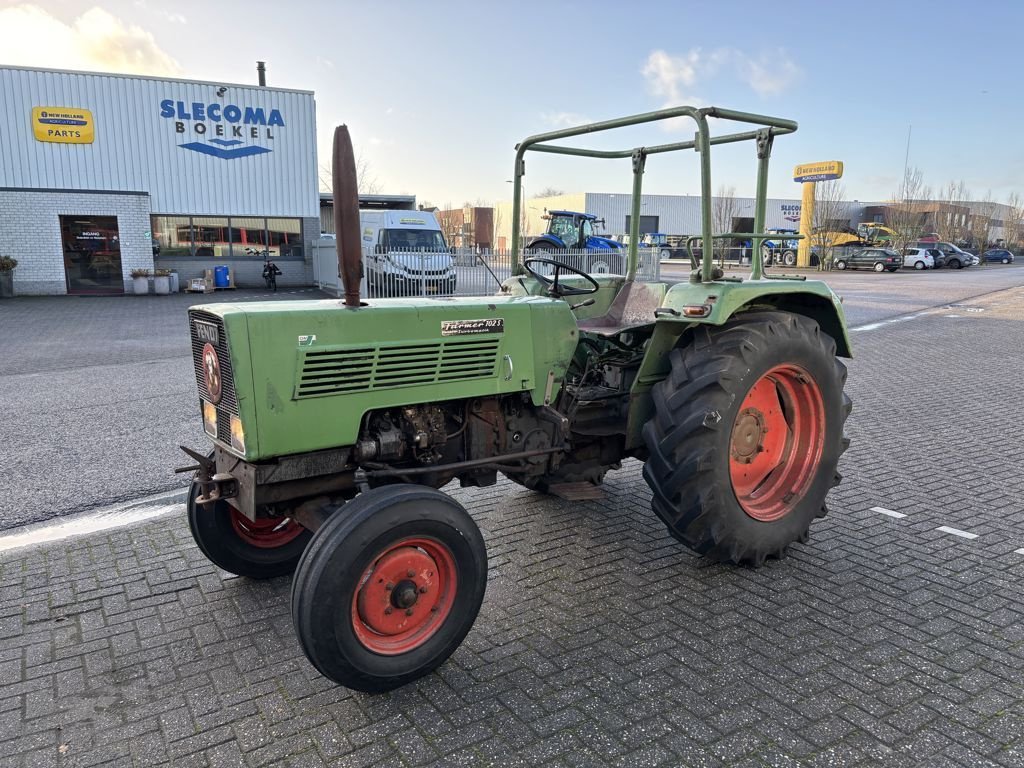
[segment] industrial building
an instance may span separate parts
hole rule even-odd
[[[550,197],[524,199],[523,230],[525,234],[537,234],[545,231],[546,223],[542,217],[548,210],[567,210],[591,213],[604,220],[603,233],[615,236],[630,232],[631,220],[631,194],[622,193],[581,192]],[[700,234],[701,201],[698,195],[662,195],[646,194],[641,197],[640,234],[659,232],[672,235]],[[749,232],[753,230],[754,197],[733,197],[724,202],[719,198],[713,198],[712,211],[715,219],[728,219],[715,222],[715,231]],[[798,229],[800,220],[801,199],[769,198],[766,202],[765,228],[770,229]],[[848,202],[842,219],[828,223],[832,229],[855,228],[859,222],[884,222],[887,202],[863,202],[855,200]],[[964,212],[964,216],[983,215],[990,218],[989,240],[995,242],[1003,237],[1003,223],[1008,205],[962,202],[954,206]],[[512,202],[501,202],[494,211],[495,247],[500,250],[511,246]],[[922,233],[935,228],[934,211],[942,206],[938,204],[920,204]]]
[[[282,271],[281,284],[308,285],[313,281],[307,245],[320,234],[314,97],[312,92],[224,83],[0,66],[0,253],[18,259],[13,285],[17,294],[114,294],[129,291],[132,270],[171,269],[184,281],[220,264],[233,267],[237,284],[258,285],[264,258],[271,257]]]

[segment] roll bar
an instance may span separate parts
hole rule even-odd
[[[762,277],[763,265],[760,246],[763,241],[777,236],[764,233],[768,170],[772,144],[775,136],[794,132],[798,129],[795,121],[715,107],[696,108],[689,106],[679,106],[530,136],[517,145],[513,181],[512,240],[512,274],[520,272],[519,253],[522,235],[520,231],[520,212],[522,208],[522,178],[525,174],[525,153],[529,151],[606,159],[632,158],[633,183],[626,281],[634,281],[637,270],[642,181],[646,160],[649,155],[692,149],[700,153],[701,181],[701,236],[703,248],[700,278],[702,282],[712,282],[712,189],[710,173],[710,146],[751,140],[755,142],[758,162],[753,233],[749,233],[753,248],[753,279]],[[556,145],[549,142],[587,134],[669,119],[688,116],[698,125],[695,139],[623,150],[598,150]],[[756,130],[711,137],[708,128],[708,117],[760,126]]]

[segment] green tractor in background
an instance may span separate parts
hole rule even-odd
[[[797,130],[792,121],[714,108],[679,107],[533,136],[518,144],[515,162],[512,249],[518,255],[526,151],[633,160],[632,230],[625,274],[591,274],[560,261],[558,252],[524,259],[494,297],[359,300],[360,231],[351,143],[344,125],[335,134],[334,183],[339,265],[345,300],[211,304],[190,309],[189,324],[204,428],[213,441],[213,452],[185,450],[196,462],[187,510],[198,547],[220,568],[260,579],[292,573],[292,616],[299,642],[312,664],[330,679],[360,691],[385,691],[420,677],[443,663],[469,632],[483,600],[488,565],[484,541],[474,521],[459,503],[439,490],[454,480],[465,486],[492,486],[500,473],[523,487],[579,501],[594,497],[605,475],[630,457],[641,460],[654,511],[678,541],[713,560],[756,565],[805,539],[812,521],[824,515],[826,494],[840,479],[837,469],[850,402],[843,392],[850,346],[839,298],[822,282],[763,278],[759,244],[763,243],[768,164],[774,137]],[[636,281],[642,177],[649,156],[695,148],[700,156],[702,203],[702,255],[688,281],[672,285]],[[758,163],[754,232],[715,235],[753,240],[754,264],[749,279],[726,277],[712,266],[710,147],[740,141],[754,142]],[[579,135],[679,117],[695,120],[695,139],[614,152],[551,143]],[[711,137],[707,120],[746,122],[746,131]]]

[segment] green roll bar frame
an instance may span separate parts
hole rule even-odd
[[[769,160],[774,137],[794,132],[798,129],[795,121],[715,107],[697,108],[688,106],[679,106],[530,136],[517,145],[513,182],[512,239],[512,274],[521,274],[519,259],[521,238],[520,213],[522,206],[522,180],[525,175],[525,152],[530,151],[595,158],[618,159],[632,158],[633,182],[626,281],[633,282],[638,266],[639,228],[643,174],[648,155],[692,149],[700,153],[701,187],[701,239],[703,243],[700,282],[713,282],[713,233],[710,149],[712,145],[734,143],[751,140],[755,142],[758,162],[755,200],[754,233],[726,233],[735,236],[750,237],[753,246],[751,279],[763,278],[762,241],[778,236],[764,233]],[[694,140],[615,151],[587,149],[546,143],[576,136],[669,119],[688,116],[696,122],[697,130]],[[711,137],[707,122],[709,117],[760,126],[754,130]]]

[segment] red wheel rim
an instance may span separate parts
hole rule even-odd
[[[381,655],[396,655],[408,652],[427,642],[443,625],[451,610],[457,590],[457,574],[454,556],[445,545],[435,539],[412,537],[393,543],[380,553],[362,574],[353,597],[350,614],[355,636],[366,649]]]
[[[787,364],[774,367],[762,376],[747,393],[733,426],[730,444],[730,474],[733,491],[742,509],[753,519],[766,522],[778,520],[790,512],[805,495],[815,476],[823,453],[825,425],[824,401],[818,384],[804,368]]]
[[[232,527],[240,539],[253,546],[260,548],[272,549],[283,546],[293,540],[303,532],[303,527],[291,518],[280,518],[276,519],[264,518],[253,521],[232,507],[230,511],[230,516]]]

